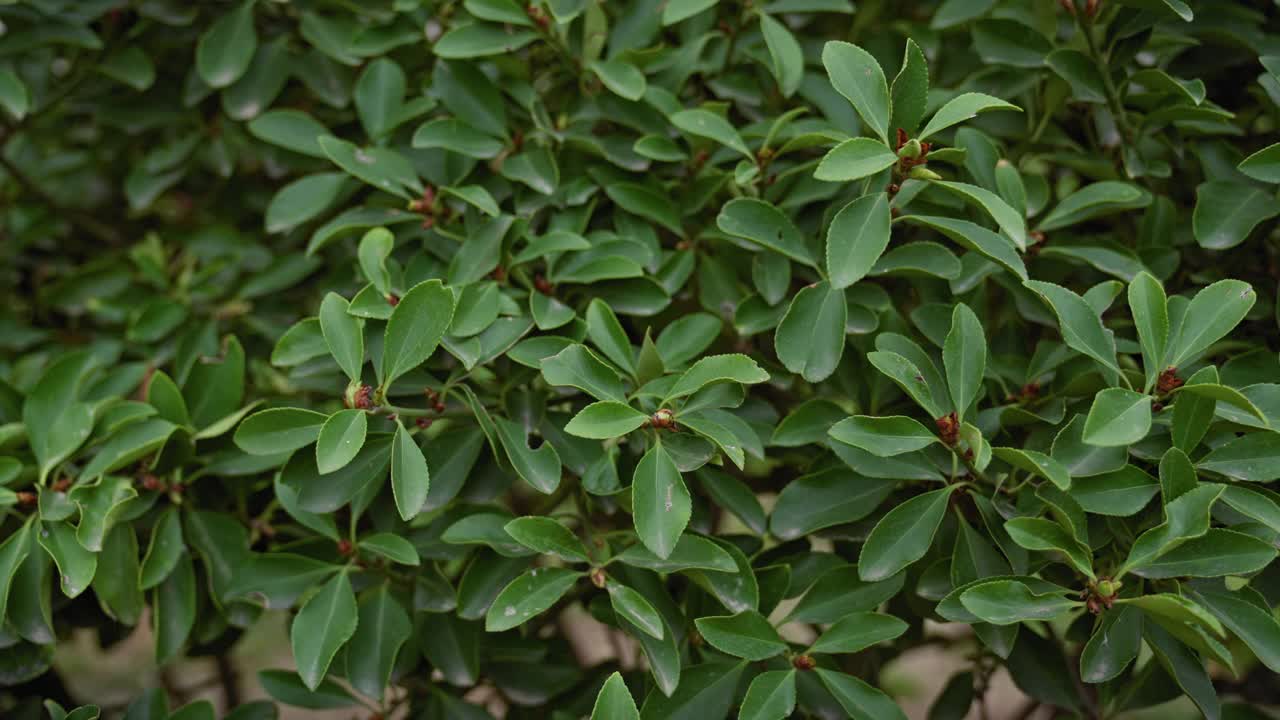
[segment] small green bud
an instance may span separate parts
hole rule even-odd
[[[927,180],[941,180],[943,177],[925,167],[913,167],[907,176],[912,179]]]
[[[1096,588],[1097,594],[1103,597],[1111,597],[1118,593],[1122,586],[1121,582],[1108,579],[1103,579],[1098,582]]]
[[[919,141],[913,138],[906,143],[899,149],[898,154],[899,158],[918,159],[923,151],[922,147]]]

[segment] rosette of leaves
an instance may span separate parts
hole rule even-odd
[[[700,0],[293,3],[39,2],[0,6],[0,165],[6,293],[0,328],[0,712],[22,717],[274,717],[277,707],[430,717],[757,718],[960,716],[1002,703],[994,676],[1006,672],[1027,702],[1086,717],[1116,717],[1173,699],[1213,718],[1272,703],[1280,656],[1276,551],[1280,522],[1274,250],[1277,84],[1271,11],[1247,3],[1134,0],[735,3]],[[152,632],[136,678],[155,665],[167,686],[94,697],[59,657],[86,624],[108,648],[139,626]],[[926,645],[955,648],[945,683],[929,698],[898,682]],[[223,698],[188,703],[184,657],[217,657]],[[280,648],[264,668],[246,657],[264,643]],[[271,698],[233,709],[249,682]]]

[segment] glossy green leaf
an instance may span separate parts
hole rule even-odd
[[[847,308],[843,293],[828,282],[824,281],[802,289],[794,298],[775,334],[774,343],[779,359],[790,372],[800,375],[809,382],[819,382],[834,373],[844,351]]]
[[[411,520],[425,507],[430,490],[430,476],[428,464],[418,443],[402,424],[397,423],[395,434],[391,447],[390,470],[393,496],[400,518],[406,521]]]
[[[327,474],[340,469],[352,461],[364,445],[367,431],[367,415],[364,410],[348,409],[333,414],[323,425],[316,442],[316,452],[317,468],[320,474]]]
[[[729,616],[715,616],[698,618],[696,624],[699,632],[706,641],[718,650],[734,656],[754,661],[761,661],[784,652],[787,647],[767,619],[754,611],[747,611]]]
[[[888,245],[890,237],[891,217],[886,193],[878,193],[864,196],[850,203],[840,210],[833,219],[827,233],[826,267],[833,287],[841,289],[852,285],[869,273]]]
[[[890,118],[890,102],[889,89],[882,69],[873,56],[858,46],[845,42],[832,41],[823,47],[822,59],[833,87],[851,103],[861,119],[882,142],[888,142],[888,125]]]
[[[846,182],[860,179],[880,172],[896,164],[899,158],[894,152],[883,143],[866,138],[854,138],[840,143],[826,154],[814,172],[814,177],[819,180],[830,182]]]
[[[688,524],[691,513],[691,499],[678,468],[667,452],[660,443],[652,447],[637,464],[632,482],[632,500],[636,531],[644,545],[659,558],[667,559],[671,556],[682,533]]]
[[[494,599],[485,616],[485,631],[490,632],[499,632],[519,626],[552,606],[582,577],[582,573],[574,572],[563,568],[547,567],[533,569],[512,580]]]
[[[344,572],[335,575],[304,603],[292,622],[290,634],[293,654],[301,679],[308,689],[314,691],[320,686],[336,653],[356,632],[359,620],[357,604],[348,575]]]
[[[890,510],[874,527],[862,548],[858,563],[859,577],[866,582],[886,579],[923,557],[929,548],[945,514],[949,498],[955,486],[948,487],[920,494]]]
[[[401,298],[387,323],[382,353],[381,376],[383,386],[388,386],[398,377],[421,364],[431,356],[452,321],[454,309],[454,294],[437,280],[430,280],[416,285]]]

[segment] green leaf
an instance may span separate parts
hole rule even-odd
[[[724,117],[706,110],[695,109],[680,111],[670,116],[671,123],[677,128],[689,134],[713,140],[750,158],[754,156],[744,142],[736,129]]]
[[[451,118],[438,118],[427,121],[416,129],[411,141],[412,147],[422,149],[443,149],[465,156],[480,159],[491,159],[501,153],[504,147],[502,141],[457,119]]]
[[[826,267],[833,287],[839,289],[849,287],[868,274],[887,247],[890,239],[891,218],[887,194],[876,193],[858,198],[842,208],[833,219],[827,233]]]
[[[1101,446],[1126,446],[1134,444],[1146,437],[1151,427],[1151,396],[1120,388],[1107,388],[1095,396],[1083,428],[1083,438],[1086,443]]]
[[[1270,183],[1280,183],[1280,142],[1266,147],[1252,154],[1239,163],[1238,169],[1246,175],[1257,180]],[[20,116],[20,112],[15,114]]]
[[[1176,640],[1163,629],[1154,623],[1146,622],[1143,626],[1143,634],[1156,659],[1168,674],[1196,705],[1208,720],[1219,720],[1221,716],[1221,705],[1212,682],[1199,657],[1184,645]]]
[[[5,612],[13,586],[14,577],[34,546],[31,540],[31,520],[21,526],[0,544],[0,617],[6,617]]]
[[[37,538],[39,543],[54,561],[59,571],[61,579],[59,586],[65,596],[73,599],[89,587],[97,571],[97,556],[82,546],[75,537],[75,529],[65,521],[50,522],[44,521]]]
[[[992,449],[993,455],[1019,469],[1032,473],[1049,480],[1064,491],[1072,486],[1072,480],[1068,470],[1065,466],[1049,455],[1033,450],[1022,450],[1015,448],[997,448]]]
[[[682,227],[680,211],[667,196],[643,184],[627,182],[609,184],[605,186],[605,191],[610,200],[626,211],[653,221],[680,237],[684,232]]]
[[[775,349],[779,359],[788,371],[800,375],[808,382],[815,383],[825,379],[833,374],[844,352],[847,305],[843,293],[826,280],[802,289],[793,299],[775,334]]]
[[[388,684],[399,651],[412,634],[413,628],[409,615],[390,591],[390,586],[384,583],[362,594],[357,610],[356,632],[351,637],[347,647],[346,675],[352,686],[368,697],[381,700]]]
[[[660,558],[669,558],[689,521],[692,507],[689,493],[675,463],[662,445],[658,442],[645,454],[635,468],[632,484],[632,502],[636,532],[647,549]]]
[[[1011,538],[1021,547],[1037,551],[1060,551],[1074,568],[1091,579],[1095,576],[1092,567],[1092,554],[1089,548],[1074,537],[1058,523],[1043,518],[1019,517],[1007,521],[1004,526]]]
[[[1204,535],[1209,527],[1209,511],[1221,492],[1221,486],[1206,484],[1185,492],[1175,499],[1166,503],[1164,508],[1165,522],[1139,535],[1133,544],[1125,562],[1114,577],[1118,578],[1131,568],[1151,562],[1186,540]]]
[[[926,110],[929,87],[929,77],[927,60],[923,52],[913,39],[908,38],[900,71],[893,81],[891,87],[891,103],[892,115],[889,126],[890,130],[902,129],[910,136],[914,134],[920,123]]]
[[[753,680],[746,693],[737,720],[784,720],[792,715],[796,704],[795,670],[774,670],[760,673]]]
[[[695,720],[699,718],[726,718],[736,698],[736,691],[747,663],[741,661],[732,665],[721,662],[708,662],[690,667],[680,674],[679,683],[670,696],[660,693],[649,693],[641,712],[642,720]]]
[[[397,116],[402,106],[407,84],[405,73],[395,61],[384,57],[376,60],[367,65],[357,81],[354,89],[355,105],[360,122],[369,138],[375,138],[385,133],[397,124]]]
[[[880,172],[896,164],[900,158],[882,142],[866,138],[854,138],[842,142],[827,153],[814,172],[814,179],[830,182],[847,182],[860,179]]]
[[[1094,359],[1109,369],[1118,371],[1114,335],[1103,327],[1099,314],[1082,298],[1066,288],[1047,282],[1028,280],[1023,285],[1041,296],[1052,308],[1058,320],[1061,334],[1068,346]]]
[[[882,501],[887,498],[894,486],[894,482],[888,479],[862,477],[844,468],[834,468],[801,477],[789,483],[779,496],[770,516],[770,530],[776,536],[785,540],[795,539],[815,530],[835,525],[857,521],[871,514]]]
[[[584,346],[575,344],[567,347],[558,353],[541,361],[542,374],[546,382],[554,386],[568,386],[575,387],[602,401],[612,401],[625,405],[625,393],[622,382],[617,373]]]
[[[1088,103],[1103,104],[1107,102],[1107,93],[1104,80],[1098,69],[1098,65],[1086,54],[1077,50],[1060,48],[1047,55],[1045,59],[1046,63],[1054,72],[1071,86],[1074,99]]]
[[[861,119],[874,134],[884,143],[888,143],[888,125],[890,118],[890,99],[888,86],[882,69],[873,56],[858,46],[846,42],[830,41],[823,46],[822,61],[833,87],[850,102]]]
[[[388,148],[379,146],[360,147],[330,135],[322,135],[317,141],[325,156],[347,173],[372,186],[405,199],[420,193],[422,188],[413,165],[401,154]],[[308,251],[313,252],[323,243],[314,240]],[[387,220],[380,217],[375,224],[385,224]],[[316,231],[318,237],[324,228]]]
[[[883,350],[867,353],[867,359],[874,367],[894,382],[924,409],[932,417],[939,418],[948,413],[934,399],[932,391],[922,370],[908,359],[897,353]]]
[[[932,186],[943,188],[980,208],[994,220],[1007,238],[1021,251],[1025,251],[1027,230],[1023,214],[1011,207],[1003,198],[987,189],[967,183],[942,181],[933,181]]]
[[[717,4],[720,0],[671,0],[662,6],[661,21],[663,27],[675,24],[701,13]]]
[[[1128,606],[1120,606],[1106,612],[1101,616],[1101,621],[1084,647],[1080,659],[1080,674],[1083,681],[1089,683],[1101,683],[1119,676],[1129,664],[1136,659],[1141,649],[1143,617],[1136,609]]]
[[[399,536],[384,532],[366,536],[360,539],[359,549],[403,565],[416,566],[420,564],[420,558],[412,543]]]
[[[938,442],[936,435],[914,419],[904,416],[873,417],[867,416],[855,416],[834,424],[827,433],[836,439],[881,457],[890,457],[916,451]]]
[[[908,629],[908,625],[897,617],[871,612],[857,612],[846,616],[826,630],[809,648],[809,653],[829,653],[834,654],[855,653],[873,645],[899,637]]]
[[[509,460],[519,476],[540,492],[547,494],[553,493],[561,481],[562,469],[561,459],[552,443],[544,443],[536,449],[530,447],[527,435],[523,426],[506,418],[494,418],[496,429]]]
[[[802,49],[795,37],[785,25],[764,12],[759,15],[761,28],[771,60],[771,70],[784,97],[790,97],[795,94],[801,83],[804,72],[804,58]]]
[[[617,317],[607,303],[596,297],[589,303],[585,316],[587,324],[587,337],[610,361],[630,375],[636,376],[636,363],[633,349],[629,339]]]
[[[186,548],[183,537],[179,515],[175,508],[162,513],[152,530],[149,544],[140,569],[138,584],[141,589],[146,590],[158,585],[170,575]]]
[[[265,214],[264,229],[271,234],[288,232],[322,214],[336,201],[349,182],[347,174],[338,172],[327,172],[305,176],[283,187],[273,196]]]
[[[466,186],[441,186],[440,190],[445,194],[459,199],[483,212],[490,217],[499,217],[500,209],[496,201],[485,187],[474,185]]]
[[[641,594],[625,585],[609,580],[606,586],[612,606],[615,612],[650,636],[659,640],[663,639],[665,632],[665,627],[661,616]]]
[[[924,556],[929,548],[945,514],[949,498],[956,485],[920,494],[890,510],[873,528],[862,548],[858,563],[859,577],[865,581],[879,581],[894,575]]]
[[[316,442],[317,468],[320,474],[327,474],[339,470],[353,460],[364,444],[367,431],[367,415],[365,411],[356,409],[348,409],[332,414],[322,427]]]
[[[329,135],[329,130],[310,115],[300,110],[280,109],[266,112],[258,116],[248,123],[248,131],[255,137],[261,140],[308,156],[320,158],[326,157],[325,152],[317,140],[322,136]]]
[[[884,581],[869,583],[859,580],[857,567],[853,565],[840,565],[824,573],[803,596],[787,617],[788,621],[816,623],[833,623],[853,612],[871,611],[899,593],[905,583],[905,574],[900,573]]]
[[[15,121],[21,121],[25,116],[29,108],[29,96],[26,86],[18,76],[10,69],[0,70],[0,105],[12,116]]]
[[[530,516],[513,519],[503,527],[509,535],[522,545],[540,553],[553,554],[569,562],[588,562],[589,558],[586,548],[578,538],[560,523],[550,518],[535,516]]]
[[[1268,432],[1246,434],[1216,447],[1198,461],[1197,467],[1201,470],[1217,473],[1234,480],[1246,482],[1270,482],[1280,478],[1280,434]]]
[[[1197,186],[1195,207],[1192,218],[1192,230],[1199,246],[1212,250],[1223,250],[1238,246],[1245,241],[1258,225],[1280,214],[1280,206],[1272,193],[1266,192],[1250,183],[1244,183],[1231,180],[1214,180]]]
[[[452,321],[454,309],[454,294],[438,280],[429,280],[416,285],[401,298],[386,325],[381,364],[381,381],[383,387],[388,387],[395,379],[426,361],[435,350]]]
[[[608,677],[597,696],[591,716],[591,720],[640,720],[640,715],[634,701],[620,673],[615,671]]]
[[[246,453],[263,456],[289,452],[306,446],[316,441],[323,426],[328,418],[324,414],[298,408],[275,408],[254,413],[241,422],[234,435],[234,443]]]
[[[1161,364],[1166,353],[1170,329],[1165,292],[1159,281],[1146,271],[1134,277],[1128,287],[1127,299],[1137,332],[1142,354],[1144,371],[1146,379],[1144,389],[1148,390],[1154,386],[1160,372],[1163,368]]]
[[[1009,110],[1021,112],[1020,108],[997,98],[982,93],[970,92],[961,94],[949,101],[937,111],[919,134],[918,139],[923,140],[935,133],[975,117],[981,113],[996,110]]]
[[[715,616],[698,618],[695,622],[698,631],[707,642],[717,649],[730,655],[753,661],[761,661],[785,652],[788,646],[778,635],[769,621],[757,612],[747,610],[731,616]]]
[[[530,30],[514,30],[509,32],[501,26],[483,23],[472,23],[453,28],[437,40],[431,51],[439,57],[449,59],[463,59],[513,53],[537,39],[537,34]]]
[[[1205,582],[1187,584],[1191,598],[1211,613],[1233,634],[1246,644],[1266,667],[1275,672],[1280,672],[1280,623],[1269,609],[1265,600],[1250,587],[1230,592],[1223,586]]]
[[[715,543],[704,538],[686,533],[681,536],[670,554],[664,558],[653,553],[644,544],[634,544],[618,555],[618,560],[622,563],[663,573],[697,569],[731,573],[737,571],[737,567],[732,557]]]
[[[1277,551],[1272,545],[1250,535],[1228,529],[1212,528],[1201,536],[1189,539],[1161,554],[1158,558],[1132,566],[1132,572],[1148,579],[1157,579],[1181,577],[1220,577],[1230,575],[1243,575],[1263,569],[1276,559]]]
[[[668,393],[664,402],[674,399],[691,395],[709,385],[722,382],[733,382],[745,385],[767,382],[770,378],[769,374],[759,367],[755,361],[745,355],[736,354],[703,357],[681,375]]]
[[[555,567],[544,567],[528,571],[506,585],[493,601],[485,616],[485,631],[490,632],[501,632],[518,626],[550,608],[582,577],[583,573]]]
[[[1053,593],[1040,594],[1034,592],[1026,585],[1015,580],[996,580],[991,582],[982,583],[961,593],[960,601],[970,612],[983,621],[998,625],[1007,625],[1029,620],[1053,620],[1080,606],[1081,602]]]
[[[430,475],[428,465],[420,447],[413,437],[398,421],[391,447],[390,469],[393,497],[400,517],[407,522],[415,517],[425,505],[430,491]]]
[[[1171,340],[1167,364],[1176,368],[1188,361],[1196,359],[1210,346],[1230,333],[1247,314],[1256,301],[1256,293],[1249,283],[1236,280],[1222,280],[1200,290],[1187,306],[1177,333]]]
[[[602,401],[589,405],[577,413],[564,428],[566,433],[579,437],[591,439],[608,439],[622,436],[649,423],[649,417],[626,404],[614,401]]]
[[[588,67],[610,91],[626,99],[634,101],[640,100],[643,96],[647,85],[644,74],[632,64],[618,59],[592,61]]]
[[[237,80],[248,70],[257,48],[258,40],[254,25],[253,11],[255,2],[248,0],[231,11],[221,16],[201,35],[196,48],[196,68],[201,78],[211,88],[226,88]]]
[[[980,321],[967,305],[958,302],[953,312],[951,328],[944,342],[943,359],[949,391],[958,416],[962,421],[966,410],[982,392],[986,360],[987,344]]]
[[[937,231],[964,247],[979,253],[1007,268],[1019,278],[1025,280],[1027,276],[1026,268],[1016,249],[1009,239],[969,221],[943,217],[908,215],[903,218],[908,222],[924,225]],[[951,272],[939,267],[942,272],[936,273],[941,277],[958,277],[960,272],[958,267]],[[938,247],[928,243],[916,243],[925,247]]]
[[[359,619],[355,597],[347,573],[341,571],[329,580],[303,604],[293,621],[290,633],[293,654],[301,679],[309,690],[314,691],[319,688],[336,653],[356,632]]]
[[[855,677],[823,668],[817,668],[815,671],[822,683],[852,720],[905,720],[906,718],[901,709],[884,693]]]
[[[1151,195],[1137,186],[1117,181],[1102,181],[1085,186],[1063,199],[1039,224],[1039,230],[1046,232],[1072,226],[1090,219],[1117,212],[1147,206],[1151,201]]]
[[[183,552],[175,569],[155,591],[153,603],[152,629],[155,639],[155,656],[157,664],[164,664],[180,656],[195,624],[197,606],[195,573],[190,555]]]
[[[717,218],[717,227],[727,234],[746,239],[767,249],[772,250],[800,263],[816,266],[803,236],[790,219],[775,206],[763,201],[752,198],[738,198],[724,204]]]

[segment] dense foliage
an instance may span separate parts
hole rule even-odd
[[[86,629],[103,648],[144,631],[159,667],[210,656],[223,671],[221,706],[241,719],[274,717],[278,706],[438,718],[903,718],[884,669],[932,646],[966,650],[928,717],[1053,708],[1070,717],[1109,718],[1172,701],[1207,717],[1255,718],[1280,700],[1280,368],[1277,326],[1280,41],[1273,3],[1165,0],[637,0],[291,1],[12,0],[0,3],[0,195],[4,295],[0,337],[0,715],[17,718],[118,716],[212,718],[216,707],[150,690],[129,704],[75,693],[65,648]],[[272,619],[287,626],[293,663],[239,681],[228,658]],[[1000,708],[989,689],[1006,671],[1026,698]]]

